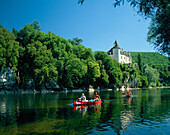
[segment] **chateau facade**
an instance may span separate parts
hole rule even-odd
[[[107,52],[112,59],[115,59],[120,63],[131,65],[132,61],[132,56],[131,58],[130,52],[127,52],[122,49],[118,46],[117,41],[115,41],[114,46],[113,48],[112,48]]]

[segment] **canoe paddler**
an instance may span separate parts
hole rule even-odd
[[[127,96],[131,96],[132,94],[130,90],[127,92]]]
[[[83,92],[82,95],[79,99],[78,97],[79,101],[85,102],[83,101],[86,101],[86,97]]]
[[[100,97],[97,92],[95,92],[94,101],[98,101],[100,98]]]

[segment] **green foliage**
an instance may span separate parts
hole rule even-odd
[[[58,83],[62,87],[73,88],[77,88],[87,86],[90,84],[95,84],[96,79],[100,77],[100,69],[94,57],[92,50],[81,45],[79,45],[83,40],[76,38],[72,42],[71,40],[67,40],[50,32],[47,34],[40,31],[40,27],[38,22],[34,21],[31,25],[25,25],[17,34],[17,40],[24,49],[25,47],[24,53],[22,53],[19,59],[19,65],[20,79],[21,81],[20,86],[23,87],[29,84],[30,80],[34,80],[32,81],[35,82],[33,87],[39,88],[48,83],[54,81]],[[88,80],[90,80],[88,84],[83,83]],[[16,33],[15,29],[13,29],[13,33]],[[89,73],[86,73],[88,69]]]
[[[99,82],[99,86],[102,88],[107,88],[109,83],[109,76],[107,74],[105,68],[104,70],[104,66],[103,66],[101,67],[100,68],[101,74]]]
[[[19,37],[18,36],[18,32],[14,27],[12,30],[13,35],[14,33],[15,38]]]
[[[131,56],[132,56],[133,63],[136,63],[134,62],[138,63],[138,55],[140,55],[142,60],[143,65],[144,64],[148,64],[151,67],[157,69],[160,74],[160,79],[158,79],[162,82],[168,82],[170,81],[170,77],[169,66],[170,63],[167,57],[158,53],[150,52],[131,52]]]
[[[27,45],[25,52],[24,58],[28,59],[21,65],[25,65],[24,67],[24,71],[26,70],[29,74],[29,78],[30,76],[35,82],[35,87],[38,88],[42,85],[46,83],[55,80],[53,81],[57,81],[58,74],[57,69],[54,62],[56,62],[53,59],[52,54],[50,50],[47,50],[47,47],[43,45],[42,44],[41,42],[37,41],[33,43]],[[20,68],[21,72],[23,72],[22,69],[21,70]],[[24,74],[26,73],[22,73]]]
[[[101,88],[107,88],[109,83],[109,78],[108,74],[107,74],[103,64],[102,61],[103,60],[97,60],[97,62],[99,65],[101,74],[100,78],[98,78],[97,82],[99,83],[97,85]]]
[[[82,86],[83,81],[82,83],[82,81],[85,76],[87,72],[87,66],[82,62],[81,62],[79,58],[72,58],[74,59],[70,58],[72,59],[67,60],[67,63],[66,61],[64,68],[65,66],[64,71],[64,75],[62,79],[63,81],[63,86],[69,88],[80,88],[78,87]]]
[[[167,57],[158,53],[152,52],[131,52],[132,60],[134,64],[134,62],[138,63],[138,55],[140,55],[142,60],[142,63],[147,64],[150,66],[155,65],[161,65],[159,64],[164,65],[169,65],[170,63]]]
[[[78,45],[83,42],[83,40],[76,37],[77,38],[73,38],[73,40],[75,43],[75,45]]]
[[[156,87],[157,85],[158,87],[162,85],[161,84],[157,79],[156,83]]]
[[[40,27],[39,22],[34,20],[34,22],[30,25],[33,26],[34,29],[37,30],[41,30]]]
[[[1,70],[2,69],[6,67],[15,68],[16,68],[18,64],[19,53],[20,47],[18,42],[16,41],[15,40],[15,36],[8,30],[4,28],[0,28],[0,72]]]
[[[156,87],[156,83],[152,82],[148,85],[151,87]]]
[[[153,65],[152,67],[156,68],[160,74],[160,80],[159,78],[160,82],[166,82],[166,83],[170,82],[170,71],[169,67],[170,69],[169,65],[165,65],[159,64],[161,65]]]
[[[18,32],[18,36],[16,40],[17,41],[20,43],[20,46],[26,47],[28,43],[29,44],[33,42],[37,40],[35,40],[35,35],[38,35],[37,32],[33,27],[34,26],[29,25],[25,25],[24,28],[20,28],[22,29]]]
[[[123,71],[123,76],[122,74],[123,78],[122,76],[122,82],[124,83],[128,80],[129,76],[129,72],[125,71]]]
[[[167,54],[170,58],[170,27],[169,29],[170,23],[169,19],[170,21],[169,15],[170,17],[170,12],[169,1],[167,0],[154,0],[154,2],[152,2],[154,5],[156,10],[153,16],[151,17],[152,19],[151,25],[150,25],[148,33],[148,37],[147,39],[150,43],[154,44],[154,47],[160,51],[162,53]]]
[[[138,55],[138,62],[139,70],[141,71],[143,66],[142,63],[141,55],[139,53]]]
[[[5,28],[1,25],[0,23],[0,28]]]
[[[107,74],[108,74],[109,78],[109,84],[112,88],[114,86],[116,87],[120,87],[121,83],[122,71],[121,73],[120,65],[117,61],[112,59],[106,52],[98,51],[99,52],[95,52],[95,56],[96,60],[101,60],[103,64]]]
[[[148,85],[148,81],[146,76],[139,76],[138,79],[137,87],[143,88],[141,87],[147,87]]]
[[[87,81],[88,83],[87,84],[94,86],[96,83],[96,79],[98,79],[100,77],[101,73],[100,72],[100,68],[98,63],[94,61],[88,61],[87,66],[88,66],[87,77],[88,75]]]
[[[163,86],[170,86],[170,85],[169,85],[165,82],[163,82]]]
[[[78,45],[76,46],[73,47],[73,52],[76,56],[77,55],[78,58],[86,60],[94,60],[94,55],[91,49],[90,48],[86,48],[82,45]]]
[[[154,83],[156,84],[156,82],[159,78],[159,74],[157,70],[152,68],[153,67],[149,67],[146,63],[146,65],[144,65],[143,70],[143,74],[148,78],[148,82],[149,84]]]
[[[41,89],[48,86],[46,84],[53,86],[57,84],[62,88],[67,88],[71,89],[76,88],[87,88],[91,85],[95,88],[99,87],[104,88],[110,87],[111,88],[117,87],[118,89],[121,85],[134,84],[134,87],[148,87],[148,81],[150,86],[156,85],[160,87],[160,81],[163,85],[167,85],[169,82],[169,66],[166,60],[158,57],[165,57],[159,54],[155,53],[151,53],[157,60],[146,57],[151,54],[140,53],[138,56],[138,53],[131,53],[133,58],[133,62],[138,62],[139,66],[135,67],[135,66],[128,67],[127,65],[119,63],[111,58],[106,52],[98,51],[93,53],[91,49],[87,48],[80,44],[83,40],[76,38],[72,40],[67,40],[51,32],[47,34],[40,31],[40,27],[38,22],[34,21],[32,24],[26,25],[18,31],[13,27],[12,33],[1,26],[0,31],[0,69],[7,67],[15,69],[20,89],[21,88],[26,88]],[[165,65],[159,66],[154,64],[158,61],[161,62]],[[146,65],[143,68],[143,63],[147,63],[149,58],[150,66]],[[159,73],[163,80],[159,79]],[[140,72],[144,72],[141,77]],[[138,79],[138,83],[134,82]],[[156,69],[153,68],[158,68],[158,72]]]
[[[137,12],[139,15],[143,15],[146,18],[150,18],[151,20],[151,24],[149,28],[147,41],[148,40],[151,44],[153,44],[155,48],[159,50],[160,52],[170,56],[170,35],[170,27],[169,29],[170,23],[169,18],[170,14],[169,1],[167,0],[139,0],[127,0],[133,8],[135,8]],[[115,0],[115,6],[120,6],[120,3],[124,3],[124,0]]]

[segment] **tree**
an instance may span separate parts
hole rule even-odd
[[[142,62],[141,54],[138,54],[138,62],[139,70],[142,71],[142,65],[143,67]]]
[[[146,76],[139,76],[138,79],[137,87],[143,88],[141,87],[147,87],[148,85],[148,81]]]
[[[108,74],[107,74],[103,64],[102,61],[103,60],[97,60],[97,61],[99,65],[101,74],[100,78],[97,79],[97,85],[101,88],[107,88],[109,83],[109,78]]]
[[[78,38],[78,37],[74,38],[73,37],[73,41],[74,41],[76,45],[78,45],[83,42],[83,40]]]
[[[87,72],[87,66],[83,63],[81,62],[79,58],[71,58],[67,60],[65,64],[63,78],[62,77],[63,82],[63,86],[67,87],[68,88],[79,88],[81,87],[83,82],[82,81],[85,76]]]
[[[100,60],[103,61],[107,58],[111,58],[110,57],[106,52],[101,51],[97,51],[96,50],[95,55],[96,60]]]
[[[136,10],[138,14],[143,16],[146,18],[150,18],[151,20],[151,24],[149,28],[148,34],[148,38],[147,39],[150,43],[154,45],[154,47],[162,53],[169,56],[167,57],[170,57],[170,17],[170,13],[169,0],[126,0],[132,7],[132,8],[136,9]],[[124,4],[125,0],[113,0],[114,2],[114,7],[119,6],[122,4]],[[78,0],[78,3],[84,4],[82,3],[86,0]]]
[[[108,74],[107,74],[105,69],[104,68],[104,64],[100,69],[101,74],[99,84],[98,85],[102,88],[107,88],[109,83],[109,78]]]
[[[106,69],[107,73],[109,76],[109,84],[111,87],[115,87],[119,88],[121,86],[122,74],[120,67],[120,64],[116,61],[118,60],[113,60],[110,56],[110,59],[108,56],[108,58],[104,60],[104,62]]]
[[[20,43],[20,46],[26,47],[28,43],[29,45],[30,43],[35,41],[33,37],[38,37],[34,35],[38,35],[39,34],[35,33],[35,28],[34,30],[33,26],[29,25],[25,25],[24,28],[20,28],[22,29],[18,32],[18,36],[16,40],[17,41]]]
[[[149,28],[147,41],[148,40],[151,44],[153,44],[156,49],[162,53],[167,55],[170,57],[170,18],[170,13],[169,0],[127,0],[133,8],[135,8],[139,14],[145,16],[145,18],[150,18],[151,20],[151,24]],[[124,3],[125,0],[115,0],[115,7],[121,3]]]
[[[39,22],[35,20],[34,21],[31,25],[31,27],[32,25],[34,29],[37,30],[41,30],[40,27]]]
[[[86,81],[88,86],[89,85],[95,86],[96,82],[97,79],[100,78],[101,73],[100,70],[99,64],[95,61],[89,60],[91,61],[88,61],[87,65],[88,67],[86,80],[87,79]]]
[[[15,36],[8,30],[4,28],[0,28],[0,72],[2,68],[8,67],[16,69],[18,64],[19,53],[20,49],[19,43],[16,41],[15,40]]]
[[[82,45],[76,45],[78,46],[73,46],[73,52],[78,58],[86,60],[88,59],[89,60],[94,60],[94,54],[90,48],[86,48]]]
[[[26,70],[28,78],[30,78],[34,80],[35,88],[37,89],[41,89],[43,85],[49,82],[56,81],[57,81],[58,77],[58,72],[56,66],[55,61],[52,56],[51,50],[48,50],[47,47],[40,42],[38,41],[35,42],[27,45],[25,53],[26,56],[24,57],[27,57],[27,61],[24,61],[24,63],[22,63],[24,71]],[[21,68],[21,72],[23,72],[22,70]],[[25,76],[25,73],[24,74]],[[21,77],[22,79],[22,76]]]
[[[76,45],[78,46],[74,46],[73,49],[73,53],[77,55],[78,58],[83,59],[87,59],[86,54],[87,48],[86,48],[82,45]]]
[[[17,39],[18,35],[17,37],[18,34],[18,31],[14,28],[13,27],[12,32]]]
[[[95,56],[96,60],[101,60],[103,65],[104,65],[104,67],[108,76],[109,76],[109,83],[110,87],[120,87],[121,83],[122,73],[120,68],[120,64],[116,61],[118,60],[114,60],[105,52],[101,51],[97,51],[96,53],[95,51]]]
[[[0,24],[0,28],[4,28],[3,25]]]
[[[125,71],[123,71],[122,76],[122,83],[127,83],[127,82],[129,78],[129,72]]]
[[[170,24],[170,10],[169,1],[167,0],[154,0],[156,4],[155,9],[155,14],[152,18],[151,24],[149,28],[147,41],[153,44],[154,44],[155,48],[162,53],[168,55],[169,58],[170,56]]]
[[[149,85],[152,83],[155,83],[156,85],[156,82],[159,78],[159,71],[158,73],[157,69],[154,69],[150,67],[146,64],[145,64],[143,68],[143,75],[147,77]]]

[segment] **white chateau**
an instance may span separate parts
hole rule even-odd
[[[116,59],[119,63],[123,63],[129,65],[131,65],[132,61],[132,56],[131,58],[130,52],[123,51],[123,49],[120,49],[120,48],[117,43],[117,41],[115,41],[114,46],[114,47],[110,49],[107,53],[110,55],[112,59]]]

